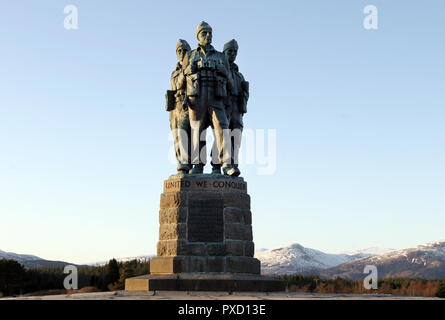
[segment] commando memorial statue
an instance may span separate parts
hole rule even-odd
[[[206,163],[206,143],[205,136],[207,128],[212,127],[215,138],[215,145],[212,149],[212,174],[221,174],[221,166],[224,175],[237,177],[241,174],[238,165],[238,158],[243,124],[242,119],[245,112],[249,93],[249,86],[234,61],[238,51],[238,44],[234,39],[225,44],[223,52],[217,51],[212,45],[212,29],[207,23],[203,22],[197,27],[196,35],[199,42],[195,50],[190,50],[189,44],[184,40],[179,40],[176,49],[178,60],[176,68],[171,77],[171,89],[166,92],[166,108],[170,113],[170,121],[175,143],[175,150],[178,162],[178,172],[182,174],[202,174]]]
[[[254,257],[254,246],[252,228],[251,198],[247,192],[247,183],[241,176],[238,161],[243,125],[243,117],[246,112],[249,95],[249,85],[235,63],[239,47],[235,39],[226,42],[222,52],[216,50],[212,45],[213,32],[211,26],[203,20],[196,29],[197,47],[192,50],[188,42],[181,39],[176,44],[177,62],[170,79],[170,88],[166,94],[166,109],[169,113],[170,125],[173,134],[178,173],[165,180],[160,200],[159,223],[159,240],[157,244],[157,257],[150,259],[150,274],[126,280],[125,289],[129,291],[178,290],[199,291],[284,291],[284,283],[278,279],[261,276],[260,261]],[[204,174],[204,168],[207,161],[206,132],[208,128],[212,129],[215,139],[210,153],[212,170],[210,174]]]

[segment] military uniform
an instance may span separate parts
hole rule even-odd
[[[247,112],[246,108],[247,102],[249,95],[248,90],[246,86],[246,82],[243,76],[239,71],[238,67],[235,63],[231,63],[230,65],[234,84],[229,96],[229,102],[228,113],[230,116],[229,123],[229,127],[232,131],[235,130],[240,130],[240,135],[243,129],[243,115]],[[238,141],[232,141],[234,163],[237,167],[238,163],[238,157],[241,141],[241,135]]]
[[[243,127],[243,116],[247,111],[247,101],[249,97],[249,90],[248,85],[243,76],[239,71],[239,69],[236,63],[232,62],[230,65],[230,69],[232,82],[226,100],[225,98],[226,111],[229,123],[229,128],[231,131],[231,142],[232,151],[231,153],[232,157],[231,161],[237,169],[239,162],[238,160],[241,143],[241,139]],[[238,49],[238,45],[235,40],[231,40],[224,45],[224,52],[230,48]],[[213,156],[212,161],[213,172],[218,173],[220,170],[220,165]],[[238,169],[236,174],[239,174]]]
[[[213,46],[209,45],[204,46],[199,44],[197,48],[190,53],[189,64],[185,71],[187,84],[187,95],[188,101],[190,122],[192,129],[192,139],[191,158],[192,164],[198,165],[202,169],[206,162],[205,135],[206,130],[210,125],[214,129],[218,152],[218,160],[223,164],[223,168],[231,168],[230,160],[231,155],[229,128],[229,122],[225,108],[225,100],[227,97],[227,91],[232,83],[229,64],[226,57],[223,53],[216,51]],[[198,26],[198,35],[199,33],[199,28],[203,25]],[[209,28],[208,24],[203,26]]]
[[[172,73],[171,78],[171,89],[174,93],[174,109],[169,112],[170,124],[174,140],[175,152],[178,163],[178,171],[183,171],[187,173],[191,169],[190,154],[190,143],[191,131],[188,108],[186,102],[186,84],[183,66],[178,62],[175,69]],[[180,40],[177,46],[179,45],[183,45]],[[185,42],[187,46],[189,45]]]

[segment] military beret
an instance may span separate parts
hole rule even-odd
[[[198,26],[196,30],[196,35],[198,36],[200,32],[204,30],[209,31],[211,32],[212,30],[211,26],[207,23],[203,21],[198,25]]]
[[[179,47],[183,47],[185,49],[189,52],[191,51],[191,47],[190,46],[186,40],[179,39],[177,44],[176,45],[176,49],[177,51]]]
[[[234,39],[231,40],[224,44],[223,52],[231,48],[237,49],[238,51],[238,44],[236,40]]]

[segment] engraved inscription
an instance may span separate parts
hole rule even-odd
[[[188,242],[222,242],[224,237],[223,212],[223,199],[189,199],[188,231]]]
[[[164,192],[184,191],[191,190],[206,190],[223,191],[228,190],[240,192],[245,193],[247,192],[247,182],[230,179],[193,179],[171,179],[164,181]]]

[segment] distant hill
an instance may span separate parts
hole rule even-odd
[[[354,261],[363,258],[377,255],[383,252],[391,251],[392,249],[371,248],[348,253],[332,254],[327,253],[314,249],[304,247],[297,243],[274,249],[255,253],[255,257],[261,261],[261,265],[262,273],[267,274],[318,274],[321,270],[340,265],[346,262]]]
[[[379,278],[391,277],[396,278],[402,277],[432,279],[445,278],[445,241],[438,241],[415,247],[400,250],[376,248],[372,248],[335,254],[325,253],[316,249],[306,248],[297,243],[275,249],[256,252],[255,257],[261,260],[262,274],[316,274],[326,278],[334,278],[338,277],[357,280],[365,278],[363,272],[366,265],[373,265],[377,266]],[[60,261],[49,261],[36,256],[0,251],[0,259],[4,258],[18,261],[26,268],[46,268],[63,267],[71,263]],[[133,260],[146,260],[151,258],[155,255],[146,255],[137,257],[115,258],[121,262]],[[109,261],[102,261],[87,265],[104,265]]]
[[[378,278],[397,278],[404,277],[411,278],[438,279],[445,278],[445,241],[439,241],[401,250],[372,248],[335,254],[330,254],[317,250],[303,247],[299,243],[279,248],[256,253],[256,257],[261,261],[262,273],[267,274],[300,274],[304,275],[315,274],[325,278],[334,278],[338,277],[355,280],[362,279],[366,276],[363,272],[366,265],[377,265]]]
[[[7,259],[18,261],[18,262],[23,261],[42,260],[44,260],[41,258],[33,255],[19,254],[14,253],[10,252],[7,252],[0,250],[0,259],[4,258]]]
[[[75,264],[67,262],[61,261],[56,261],[46,260],[36,256],[32,255],[22,254],[18,254],[10,252],[7,252],[0,250],[0,259],[5,259],[14,260],[18,262],[26,268],[63,268],[67,265],[75,265]],[[76,265],[79,267],[84,265]]]
[[[143,261],[148,260],[156,256],[157,255],[143,255],[141,256],[128,257],[120,258],[114,258],[119,262],[125,262],[135,260]],[[106,264],[110,261],[108,260],[104,261],[100,261],[92,263],[88,263],[87,265],[92,266],[101,266]]]
[[[324,277],[332,278],[339,277],[349,279],[363,279],[364,275],[363,272],[366,265],[373,265],[377,266],[378,274],[378,278],[398,278],[403,277],[412,278],[435,279],[445,278],[445,241],[438,241],[415,247],[394,251],[380,255],[349,262],[330,268],[320,271],[319,274]]]
[[[25,254],[19,254],[0,250],[0,259],[8,259],[17,261],[21,264],[26,268],[63,268],[67,265],[74,265],[79,267],[96,266],[101,266],[107,264],[109,260],[79,265],[72,263],[62,261],[58,261],[46,260],[37,256]],[[129,257],[121,258],[115,258],[119,262],[125,262],[133,260],[148,260],[156,255],[144,255],[142,256]]]

